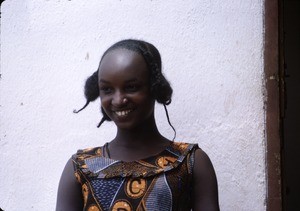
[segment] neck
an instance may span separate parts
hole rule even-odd
[[[112,141],[116,144],[123,145],[121,146],[135,147],[151,145],[156,144],[162,141],[162,140],[166,140],[158,131],[154,117],[154,115],[151,116],[151,117],[142,124],[133,129],[128,130],[124,129],[118,128],[116,138]]]

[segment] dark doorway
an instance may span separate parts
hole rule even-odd
[[[300,210],[300,0],[283,0],[281,10],[283,15],[282,20],[283,34],[282,32],[283,40],[283,45],[284,77],[285,84],[284,111],[282,122],[283,124],[282,165],[283,199],[283,208],[287,211],[295,211]]]

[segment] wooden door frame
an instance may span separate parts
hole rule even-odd
[[[278,211],[282,210],[282,194],[281,190],[282,185],[281,174],[281,117],[280,112],[282,111],[281,107],[283,79],[281,73],[282,68],[281,55],[281,32],[280,7],[281,0],[265,0],[264,5],[264,66],[265,80],[266,94],[265,98],[266,130],[265,134],[266,148],[266,202],[266,211]]]

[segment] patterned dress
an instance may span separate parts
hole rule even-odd
[[[82,150],[78,150],[76,154],[72,156],[77,181],[81,183],[84,203],[84,211],[104,211],[108,210],[119,211],[130,211],[137,210],[142,211],[146,210],[151,211],[180,210],[191,210],[192,174],[194,159],[194,153],[198,146],[197,144],[193,144],[174,142],[158,154],[141,160],[131,162],[127,162],[111,159],[104,156],[104,147],[99,147]]]

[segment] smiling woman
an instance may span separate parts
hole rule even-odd
[[[99,67],[99,93],[101,101],[101,105],[104,111],[110,119],[114,121],[118,128],[126,129],[133,129],[150,117],[153,118],[154,112],[154,105],[155,99],[151,96],[150,89],[149,71],[143,57],[136,53],[125,49],[118,49],[111,51],[103,58]]]
[[[86,107],[90,102],[100,97],[103,116],[99,126],[106,120],[114,122],[117,128],[117,133],[114,139],[108,142],[103,146],[80,150],[69,160],[62,174],[59,186],[56,210],[85,210],[89,211],[112,210],[192,210],[219,211],[217,183],[215,173],[209,158],[196,144],[171,141],[161,135],[156,125],[154,114],[154,108],[155,100],[165,106],[171,103],[172,88],[161,72],[161,60],[159,52],[152,44],[138,40],[123,40],[110,47],[103,55],[98,69],[86,82],[85,88],[86,104],[80,111]]]

